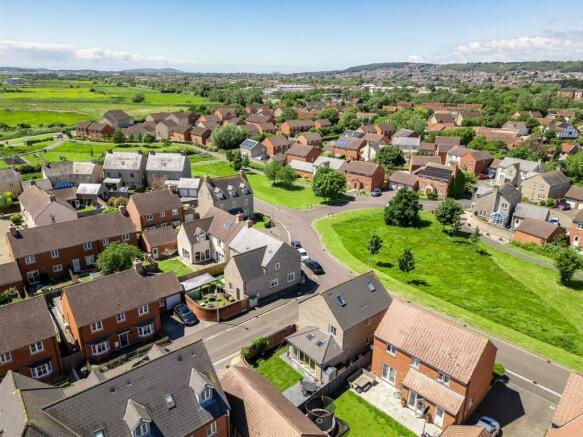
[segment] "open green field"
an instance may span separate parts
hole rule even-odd
[[[209,175],[209,177],[218,177],[232,175],[239,173],[231,167],[228,162],[219,160],[214,160],[206,162],[198,163],[194,163],[191,165],[192,177],[199,177],[203,178],[205,175]]]
[[[299,209],[305,209],[322,203],[325,199],[315,196],[310,186],[297,183],[290,187],[278,185],[274,185],[262,174],[247,172],[247,177],[251,184],[255,195],[262,200],[271,204],[280,205],[290,208]]]
[[[373,262],[373,267],[391,292],[412,299],[551,359],[577,369],[583,370],[583,284],[579,281],[573,281],[573,289],[558,284],[557,273],[482,244],[475,246],[464,236],[451,237],[443,233],[431,214],[423,213],[424,225],[418,228],[401,228],[384,225],[382,208],[341,213],[331,218],[321,219],[314,224],[327,250],[356,272],[367,272],[367,242],[374,231],[385,241],[383,247]],[[416,262],[416,269],[407,275],[398,269],[398,258],[405,248],[411,248]]]
[[[87,81],[35,81],[32,86],[24,86],[4,87],[0,95],[0,123],[4,123],[10,126],[15,126],[20,123],[26,123],[33,127],[44,126],[53,123],[62,123],[68,126],[72,125],[81,120],[94,120],[102,116],[109,109],[122,109],[137,118],[142,118],[150,112],[184,110],[193,105],[209,103],[207,99],[188,93],[162,93],[158,91],[135,87],[122,87],[101,83],[97,84]],[[134,103],[131,98],[137,94],[143,94],[146,101],[139,103]]]

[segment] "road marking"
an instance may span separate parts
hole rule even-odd
[[[215,366],[225,361],[233,358],[238,355],[239,355],[240,352],[236,352],[224,358],[217,361],[213,362],[213,366],[214,364]]]
[[[520,379],[544,390],[560,398],[561,398],[561,394],[554,391],[527,378],[523,376],[508,369],[506,369],[506,372]]]

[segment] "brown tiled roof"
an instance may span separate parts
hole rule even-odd
[[[154,302],[158,304],[158,299],[178,293],[183,289],[174,272],[167,272],[155,275],[141,275],[133,269],[128,270],[65,288],[63,292],[63,298],[67,298],[77,327],[85,326],[95,321],[102,320],[122,312],[133,310],[139,306]]]
[[[291,128],[304,128],[309,129],[313,127],[315,123],[311,120],[287,120],[285,123]]]
[[[461,138],[456,136],[436,136],[435,139],[434,143],[438,145],[451,146],[459,146]]]
[[[571,372],[563,391],[561,399],[556,409],[551,423],[556,426],[562,426],[576,418],[583,415],[583,375],[575,372]]]
[[[471,425],[449,425],[440,435],[440,437],[489,437],[488,431],[484,428],[479,426]]]
[[[414,186],[418,180],[417,176],[407,172],[403,171],[396,171],[389,177],[389,181],[405,185]]]
[[[575,186],[571,186],[567,192],[564,197],[568,199],[573,199],[581,201],[583,200],[583,187]]]
[[[351,161],[346,163],[341,167],[341,171],[356,174],[362,175],[368,177],[372,177],[379,168],[383,169],[378,165],[372,162],[358,161]]]
[[[136,193],[131,196],[127,206],[133,203],[135,206],[140,216],[147,214],[156,212],[182,208],[182,204],[178,195],[166,189],[162,190],[152,191],[141,193]]]
[[[208,128],[204,127],[200,127],[196,126],[198,127],[193,127],[191,130],[191,136],[199,136],[210,135],[211,131]]]
[[[239,232],[244,226],[244,222],[236,223],[236,217],[226,211],[220,209],[213,206],[209,208],[202,219],[213,218],[208,229],[208,232],[223,241],[227,241]],[[230,226],[228,222],[234,222]]]
[[[166,226],[153,229],[147,229],[142,232],[142,237],[151,247],[155,247],[171,243],[176,243],[177,238],[177,234],[175,229],[171,226]]]
[[[286,147],[288,146],[290,142],[289,142],[288,138],[282,135],[274,135],[263,139],[262,144],[269,143],[275,147],[275,148]]]
[[[488,348],[496,348],[489,340],[469,330],[456,325],[437,315],[399,300],[394,299],[375,332],[376,337],[395,346],[396,348],[416,357],[422,361],[464,383],[469,381],[480,359]]]
[[[41,295],[11,304],[0,306],[0,353],[9,352],[42,340],[55,336],[56,332],[45,298]]]
[[[321,141],[322,139],[321,135],[319,133],[315,132],[305,132],[300,135],[301,136],[305,137],[308,141]]]
[[[583,414],[576,418],[559,428],[554,429],[550,429],[544,437],[581,437],[583,428]]]
[[[414,369],[410,368],[402,383],[402,385],[414,391],[431,402],[438,405],[453,416],[456,416],[464,401],[464,396],[454,391],[454,390]]]
[[[21,230],[18,237],[7,234],[8,241],[12,248],[15,258],[21,258],[26,256],[48,252],[54,249],[61,249],[81,245],[86,242],[92,242],[107,238],[118,237],[122,235],[136,232],[134,225],[128,216],[117,213],[110,213],[81,218],[76,220]]]
[[[5,285],[17,283],[23,280],[17,263],[14,261],[9,263],[0,264],[0,287]]]
[[[231,420],[237,430],[245,437],[264,437],[277,435],[279,437],[326,436],[327,434],[322,431],[272,385],[253,369],[239,366],[232,366],[227,372],[221,382],[224,391],[231,406]]]
[[[413,155],[411,158],[411,165],[416,166],[422,166],[428,163],[441,163],[441,158],[438,156],[429,156],[417,155]]]
[[[315,148],[314,146],[304,145],[299,143],[295,143],[291,145],[291,146],[286,152],[288,155],[300,157],[305,157]]]
[[[551,237],[556,230],[560,226],[543,221],[530,218],[525,218],[519,225],[516,230],[523,233],[546,240]]]

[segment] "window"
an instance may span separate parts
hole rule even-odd
[[[442,383],[446,385],[449,385],[450,376],[443,372],[439,371],[437,376],[437,380]]]
[[[63,269],[62,264],[55,264],[57,265],[53,265],[53,272],[61,272]]]
[[[103,330],[103,326],[102,321],[98,321],[91,323],[90,328],[92,333],[94,333]]]
[[[32,369],[31,370],[31,374],[33,378],[38,379],[50,374],[52,371],[52,365],[50,361],[47,362],[42,364]]]
[[[31,354],[35,354],[43,351],[44,349],[42,340],[38,342],[36,342],[29,345],[30,352]]]
[[[178,214],[178,209],[173,209],[172,211],[172,215],[175,216],[179,215]]]
[[[416,368],[414,369],[419,369],[420,361],[418,358],[414,357],[412,357],[411,360],[411,367]]]
[[[275,265],[275,269],[276,271],[280,270],[281,265],[280,264],[278,261]]]
[[[138,307],[138,315],[141,316],[149,313],[148,305],[147,304]]]
[[[211,423],[210,423],[207,429],[207,437],[213,436],[217,434],[217,422],[215,421]]]
[[[12,359],[11,354],[10,352],[0,353],[0,364],[4,364],[10,362]]]
[[[337,331],[336,332],[336,327],[331,324],[329,324],[328,329],[328,333],[334,336],[335,336]]]
[[[116,319],[117,323],[120,323],[125,321],[126,320],[126,316],[124,312],[120,313],[119,312],[116,316]]]
[[[51,250],[51,258],[53,258],[54,259],[59,257],[59,250],[57,249],[53,249],[55,250]]]
[[[30,255],[25,257],[25,264],[30,265],[35,263],[35,257],[34,255]]]
[[[138,327],[138,333],[139,337],[145,337],[151,335],[153,332],[153,325],[151,324],[149,324],[144,326]]]
[[[128,234],[123,234],[122,237],[122,241],[129,241],[130,239],[130,235]]]
[[[92,355],[96,356],[101,355],[105,353],[109,350],[109,343],[106,341],[103,342],[91,345],[91,347]]]
[[[205,387],[201,394],[201,402],[204,402],[212,398],[212,387],[206,386],[208,387]]]
[[[278,279],[273,279],[272,281],[271,279],[270,286],[272,288],[277,287],[279,282]]]
[[[163,298],[159,299],[159,306],[160,308],[164,308],[165,304],[165,300],[166,299]]]
[[[175,407],[176,405],[174,400],[172,394],[168,394],[164,396],[168,409],[171,409]]]
[[[104,433],[103,429],[99,429],[95,431],[94,430],[93,437],[105,437],[105,433]]]
[[[90,255],[85,257],[85,262],[87,266],[91,266],[95,264],[95,259],[94,255]]]
[[[149,435],[150,430],[149,423],[145,421],[141,421],[136,427],[134,431],[134,433],[135,437],[142,437],[148,435]]]
[[[577,229],[582,230],[583,230],[583,223],[579,224],[577,224]]]
[[[107,246],[109,244],[109,240],[108,238],[104,238],[103,240],[102,238],[102,244],[103,246]]]
[[[83,244],[83,247],[85,251],[91,250],[92,248],[92,242],[87,242]]]
[[[146,220],[149,221],[153,220],[153,215],[151,214],[146,214],[145,217]]]
[[[387,343],[386,347],[386,351],[389,355],[396,356],[396,350],[395,346],[389,343]]]
[[[501,210],[502,209],[506,209],[508,208],[508,204],[506,202],[502,202],[500,205]]]
[[[166,211],[160,211],[159,215],[160,215],[161,218],[166,216]]]
[[[289,272],[287,276],[287,282],[289,283],[294,281],[295,279],[295,272]]]

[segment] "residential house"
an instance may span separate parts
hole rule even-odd
[[[334,144],[332,150],[335,156],[344,156],[345,160],[347,161],[360,160],[360,152],[362,148],[366,145],[366,141],[364,138],[344,137],[340,137]]]
[[[196,120],[196,124],[200,126],[204,123],[210,123],[216,126],[221,124],[220,119],[214,114],[203,114]]]
[[[271,123],[256,123],[254,125],[259,133],[272,134],[276,134],[277,130],[277,126],[275,124]]]
[[[130,142],[136,141],[143,137],[143,136],[147,134],[155,136],[155,132],[156,122],[143,122],[145,123],[140,123],[132,125],[126,128],[122,129],[122,133],[128,138]]]
[[[319,157],[322,152],[320,148],[313,146],[308,146],[303,144],[297,143],[293,143],[290,147],[285,154],[285,163],[289,165],[292,161],[296,160],[305,162],[312,163]]]
[[[25,293],[24,286],[22,278],[18,265],[15,261],[11,261],[4,263],[0,264],[0,296],[6,292],[11,289],[16,289],[21,297],[25,297]]]
[[[145,122],[150,123],[157,123],[161,121],[166,119],[170,114],[169,112],[158,112],[156,113],[151,113],[146,116],[145,121]]]
[[[419,146],[418,153],[432,156],[436,155],[437,145],[434,143],[429,143],[421,141]]]
[[[196,144],[206,145],[211,135],[211,130],[205,127],[193,127],[190,133],[191,141]]]
[[[428,409],[434,424],[442,428],[455,424],[461,424],[467,421],[487,394],[490,388],[497,349],[489,339],[433,313],[400,300],[394,299],[374,334],[372,372],[382,380],[399,391],[407,406],[416,414],[422,414]]]
[[[579,150],[579,146],[575,143],[562,143],[560,146],[559,160],[563,160],[567,159],[568,156],[576,154]]]
[[[157,140],[165,139],[169,139],[173,131],[178,125],[175,121],[168,119],[164,119],[156,124],[155,129],[155,136]]]
[[[493,159],[489,152],[470,149],[460,146],[456,146],[448,151],[446,157],[446,164],[451,166],[455,165],[464,171],[473,173],[474,175],[482,174],[486,171]]]
[[[516,111],[518,112],[514,113],[512,117],[516,119],[522,117],[540,118],[542,115],[540,111]]]
[[[462,111],[456,116],[455,123],[458,126],[463,126],[465,121],[466,123],[469,122],[480,123],[483,118],[482,114],[480,112],[474,111]]]
[[[69,269],[76,273],[94,268],[97,255],[111,243],[121,241],[137,246],[137,239],[136,230],[132,221],[122,207],[122,212],[96,215],[65,222],[20,230],[12,227],[7,234],[8,252],[11,258],[17,262],[22,276],[27,284],[37,283],[43,280],[56,278],[64,276]]]
[[[137,231],[141,232],[146,229],[150,229],[167,226],[177,226],[184,222],[184,211],[180,197],[169,189],[163,189],[155,191],[149,191],[141,193],[135,193],[131,196],[127,205],[127,212]]]
[[[540,202],[550,198],[556,200],[563,197],[570,187],[570,179],[559,170],[555,170],[553,171],[537,174],[526,179],[522,183],[521,189],[524,197],[525,196],[531,201],[536,202]]]
[[[246,156],[250,159],[264,160],[267,159],[267,154],[266,147],[261,143],[255,140],[247,138],[239,146],[239,151],[242,156]]]
[[[546,207],[529,204],[529,203],[522,202],[517,204],[512,217],[512,225],[513,229],[517,229],[522,222],[524,220],[528,218],[538,220],[543,222],[548,220],[550,212],[550,208]]]
[[[163,153],[149,152],[145,170],[147,184],[151,188],[161,188],[165,181],[172,180],[177,181],[181,178],[191,178],[191,169],[190,162],[186,153]]]
[[[331,169],[336,171],[341,172],[342,167],[346,164],[345,160],[336,158],[320,156],[312,163],[296,160],[293,161],[288,165],[295,170],[299,177],[304,177],[308,179],[312,178],[320,166],[325,166]]]
[[[570,99],[579,100],[583,100],[583,89],[573,88],[561,88],[558,93],[559,96],[565,97]]]
[[[320,134],[316,132],[303,132],[297,139],[297,141],[301,144],[312,146],[318,146],[322,144],[322,138]]]
[[[413,154],[409,160],[409,172],[412,173],[425,166],[426,164],[431,163],[441,164],[441,160],[439,156],[414,155]]]
[[[456,122],[456,117],[455,113],[450,112],[446,111],[442,111],[438,112],[434,112],[428,121],[432,124],[452,124]]]
[[[170,352],[156,349],[156,354],[150,352],[145,360],[133,367],[110,377],[98,372],[92,373],[89,378],[64,389],[35,381],[11,372],[0,385],[0,397],[3,409],[10,413],[0,415],[0,427],[6,435],[34,435],[68,437],[82,436],[161,436],[230,437],[230,416],[229,405],[202,340],[193,343]]]
[[[317,119],[316,121],[315,119],[314,126],[317,130],[318,129],[328,128],[332,126],[332,124],[330,120],[328,119]]]
[[[62,161],[53,163],[47,163],[41,166],[42,178],[49,179],[53,187],[58,187],[58,184],[73,184],[77,186],[83,183],[97,183],[101,182],[103,178],[103,174],[101,166],[95,163],[89,162],[81,162]]]
[[[113,110],[110,110],[105,113],[99,123],[104,123],[110,125],[114,129],[121,129],[126,128],[134,123],[133,119],[125,112],[122,110],[117,109]]]
[[[500,141],[505,143],[507,149],[511,150],[521,144],[523,140],[518,134],[517,130],[482,127],[474,127],[474,131],[477,137],[482,136],[488,141]]]
[[[521,199],[521,192],[509,183],[496,187],[489,187],[479,186],[472,198],[472,209],[476,212],[477,216],[496,226],[507,227],[510,223],[511,217],[515,210]]]
[[[99,139],[110,137],[113,133],[115,129],[109,124],[105,123],[101,123],[91,122],[87,128],[87,136],[92,138]]]
[[[105,179],[103,182],[107,185],[118,187],[126,187],[130,189],[135,188],[142,188],[146,179],[145,174],[147,159],[140,151],[136,152],[114,152],[110,149],[105,156],[103,168]]]
[[[258,114],[251,114],[246,118],[246,122],[249,124],[259,124],[274,123],[275,121],[274,117],[270,115]]]
[[[188,201],[194,200],[198,198],[198,191],[200,188],[201,182],[201,178],[194,178],[191,177],[187,178],[181,178],[177,181],[167,181],[166,184],[173,188],[177,193],[183,202]]]
[[[268,381],[254,369],[238,365],[234,365],[229,368],[221,381],[222,386],[231,407],[231,425],[234,432],[233,436],[240,437],[260,437],[273,435],[275,430],[279,436],[294,437],[325,437],[329,435],[323,431],[288,400]]]
[[[414,136],[406,137],[402,136],[398,136],[395,134],[391,140],[391,144],[396,147],[402,150],[404,154],[414,154],[418,152],[421,141],[419,137]]]
[[[363,138],[365,134],[364,133],[364,132],[356,130],[345,130],[341,135],[341,137],[356,138]]]
[[[52,193],[50,193],[37,187],[35,184],[28,188],[18,197],[21,207],[21,213],[25,223],[30,228],[65,222],[72,221],[77,219],[77,211],[66,201]]]
[[[379,152],[385,145],[379,142],[375,142],[367,141],[365,146],[360,150],[360,160],[367,161],[374,161]]]
[[[236,113],[235,109],[233,108],[225,107],[227,108],[218,108],[214,111],[214,115],[216,115],[218,119],[222,122],[229,120],[235,117]]]
[[[142,234],[141,239],[141,244],[144,251],[150,254],[154,259],[158,259],[160,257],[169,257],[177,252],[177,232],[172,226],[164,226],[163,227],[151,229],[145,229]]]
[[[381,166],[373,162],[355,161],[350,161],[345,163],[340,170],[346,179],[348,189],[361,190],[369,192],[375,189],[382,189],[384,182],[384,171]]]
[[[44,294],[21,300],[15,303],[0,306],[0,379],[4,378],[9,371],[13,371],[37,380],[50,381],[55,379],[61,372],[61,362],[57,337],[57,331],[54,324]],[[0,411],[5,412],[4,403],[0,401]],[[0,421],[7,415],[0,413]]]
[[[76,124],[74,130],[72,131],[72,135],[80,137],[87,137],[88,135],[88,130],[89,126],[94,122],[88,121],[84,121],[86,122],[80,122]]]
[[[549,243],[551,242],[560,235],[563,235],[563,231],[560,226],[539,220],[530,218],[527,218],[522,220],[518,227],[516,229],[512,240],[522,243],[532,243],[536,244]]]
[[[261,143],[265,148],[268,156],[273,156],[282,154],[286,152],[290,145],[290,141],[286,137],[282,135],[274,135],[264,139]]]
[[[199,264],[209,262],[221,263],[227,261],[230,257],[230,252],[228,249],[230,242],[245,225],[242,215],[235,216],[225,211],[215,207],[211,207],[201,218],[183,224],[178,233],[177,239],[178,253],[184,261],[190,264]]]
[[[545,437],[575,437],[581,434],[583,427],[583,375],[575,372],[571,371],[563,390],[562,395],[551,420],[551,429],[548,430]]]
[[[572,223],[570,227],[569,238],[570,243],[578,249],[583,247],[583,211],[580,207],[579,210],[572,220]]]
[[[396,191],[405,188],[411,191],[417,191],[418,187],[418,177],[415,175],[408,172],[397,170],[392,173],[389,177],[388,182],[389,189]]]
[[[443,132],[447,130],[451,130],[456,128],[455,124],[453,123],[428,123],[425,129],[429,132]]]
[[[229,244],[231,256],[224,269],[225,281],[225,292],[238,300],[248,296],[252,301],[267,298],[300,284],[302,277],[300,254],[288,244],[251,227],[245,227],[233,238]]]
[[[561,123],[555,127],[556,136],[560,140],[573,140],[578,138],[579,134],[576,128],[572,125],[568,123]]]
[[[448,196],[449,189],[454,180],[455,174],[455,168],[449,166],[433,163],[430,162],[415,172],[419,179],[419,191],[427,195],[433,192],[437,194],[438,198],[442,199]]]
[[[191,141],[191,136],[190,134],[192,130],[192,126],[182,124],[178,124],[170,130],[170,141],[174,142],[185,143]]]
[[[375,331],[393,299],[373,272],[369,272],[321,292],[299,305],[298,331],[287,337],[289,348],[288,356],[295,364],[313,377],[316,382],[324,384],[336,376],[336,368],[349,363],[360,354],[370,349]]]
[[[75,189],[75,203],[79,202],[79,207],[81,204],[81,202],[88,204],[92,204],[94,202],[98,202],[97,198],[104,199],[108,196],[104,185],[100,183],[82,183]]]
[[[375,134],[376,134],[376,129],[372,126],[374,125],[366,124],[365,125],[361,125],[357,130],[357,131],[362,133],[365,135],[370,133]]]
[[[235,175],[212,178],[205,176],[199,191],[198,202],[200,210],[203,215],[213,206],[228,212],[232,214],[243,213],[245,218],[252,218],[254,213],[253,204],[253,192],[250,184],[243,170],[238,173],[240,174]]]
[[[583,209],[583,187],[571,186],[564,196],[565,201],[569,204],[572,209]]]
[[[17,171],[13,169],[4,169],[0,171],[0,193],[10,192],[15,197],[19,195],[22,191],[21,178],[21,174]]]
[[[288,120],[280,125],[280,130],[288,136],[297,134],[301,132],[306,132],[315,127],[314,121],[310,120]]]
[[[526,122],[516,121],[508,121],[502,125],[502,129],[503,129],[516,132],[517,136],[524,136],[528,135],[529,131],[528,127]]]
[[[539,162],[530,161],[517,158],[506,157],[498,163],[496,170],[495,182],[498,186],[508,182],[517,187],[521,186],[523,181],[537,174],[544,172],[543,165]]]
[[[260,113],[264,111],[271,111],[270,106],[267,104],[266,104],[255,103],[247,105],[244,109],[244,111],[248,114],[255,114]]]
[[[395,129],[392,124],[388,123],[382,123],[378,124],[375,124],[374,127],[377,134],[383,137],[383,141],[387,143],[389,143],[390,142],[392,137],[396,130]]]
[[[179,125],[185,125],[192,126],[195,121],[197,117],[195,113],[191,111],[176,111],[168,114],[165,120],[170,120]]]

